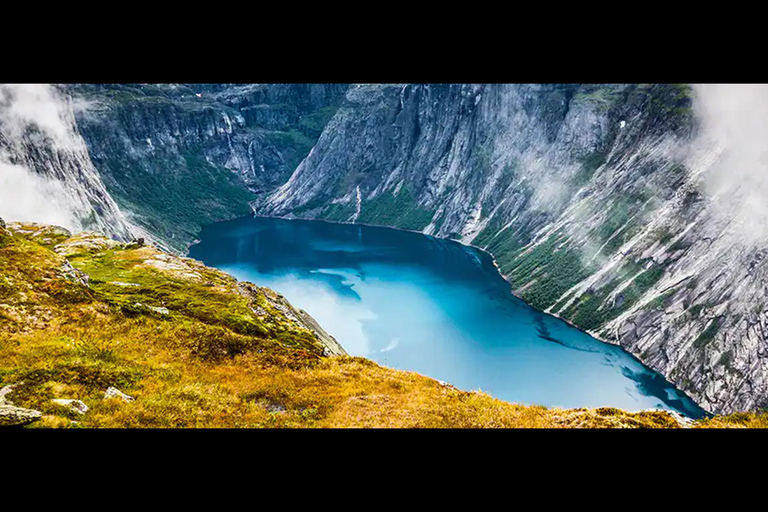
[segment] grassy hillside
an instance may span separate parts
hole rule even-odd
[[[40,417],[26,427],[497,427],[625,427],[676,428],[681,426],[673,416],[662,412],[627,413],[613,408],[562,410],[506,403],[482,393],[462,391],[416,373],[391,370],[363,358],[346,356],[325,332],[312,330],[313,323],[275,292],[242,282],[193,260],[168,255],[152,247],[118,243],[95,234],[70,235],[64,229],[30,224],[15,224],[0,228],[0,390],[0,407],[17,407],[40,411]],[[768,426],[765,416],[737,415],[704,422],[696,426]],[[82,414],[54,399],[81,400],[89,409]],[[104,398],[109,387],[114,387],[136,399]]]

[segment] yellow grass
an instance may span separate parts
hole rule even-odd
[[[614,408],[563,410],[506,403],[480,392],[462,391],[416,373],[388,369],[362,357],[322,357],[322,346],[317,337],[285,316],[264,290],[249,294],[239,293],[235,278],[187,259],[171,258],[164,264],[149,264],[160,252],[150,247],[113,246],[94,236],[40,235],[42,227],[27,226],[23,231],[17,227],[13,235],[0,234],[0,385],[17,385],[7,398],[16,405],[40,410],[44,415],[32,428],[187,428],[297,427],[452,428],[563,428],[568,427],[679,428],[677,421],[664,412],[629,413]],[[62,276],[63,255],[91,277],[87,288]],[[766,426],[762,417],[745,416],[738,421],[721,418],[700,424],[707,427],[734,426]],[[91,409],[83,416],[51,401],[55,398],[80,399]],[[110,385],[136,398],[134,402],[103,398]],[[167,315],[145,307],[167,308]],[[140,286],[119,286],[115,282],[136,283]]]

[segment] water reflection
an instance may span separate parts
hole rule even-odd
[[[552,336],[550,331],[547,327],[544,319],[542,315],[535,313],[535,319],[536,329],[538,333],[538,337],[545,340],[556,343],[571,350],[576,350],[594,353],[603,353],[605,352],[595,348],[594,349],[579,347],[573,344],[569,344]]]

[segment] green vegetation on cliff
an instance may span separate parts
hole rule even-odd
[[[554,304],[564,293],[590,275],[590,271],[582,264],[580,252],[569,248],[567,235],[560,233],[551,236],[544,242],[523,253],[517,252],[500,261],[501,271],[507,275],[510,281],[524,300],[535,307],[543,310]]]
[[[250,211],[249,203],[255,196],[246,189],[235,173],[200,158],[193,152],[184,152],[179,160],[169,159],[163,166],[165,171],[158,173],[149,171],[138,162],[127,159],[111,158],[102,163],[112,171],[112,179],[121,184],[112,186],[114,196],[123,210],[133,214],[133,219],[171,246],[180,249],[195,238],[201,227],[217,221],[248,215]]]
[[[343,84],[261,84],[237,85],[163,84],[88,84],[68,86],[83,107],[77,117],[78,128],[88,145],[91,158],[109,191],[124,211],[131,214],[133,222],[143,227],[168,246],[182,250],[195,238],[201,227],[216,221],[247,215],[250,211],[249,203],[262,194],[282,185],[313,147],[325,126],[337,110],[346,88]]]

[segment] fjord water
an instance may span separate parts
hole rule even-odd
[[[671,409],[691,417],[702,417],[704,411],[666,380],[620,348],[599,341],[556,318],[537,311],[512,295],[509,284],[499,275],[489,254],[458,243],[394,229],[313,221],[248,217],[204,227],[198,244],[191,246],[189,256],[245,280],[277,290],[296,306],[310,313],[352,355],[363,356],[387,366],[416,372],[446,381],[464,390],[479,389],[505,401],[565,408],[611,406],[633,411],[650,408]]]

